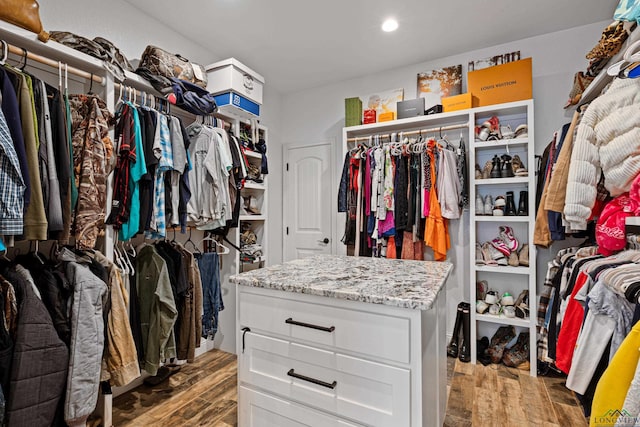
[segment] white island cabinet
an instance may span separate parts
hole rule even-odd
[[[238,411],[240,427],[337,426],[375,426],[394,427],[443,426],[446,406],[446,378],[445,293],[441,291],[453,265],[446,263],[324,255],[297,260],[234,276],[230,279],[237,284]]]

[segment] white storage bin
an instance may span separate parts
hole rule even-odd
[[[208,76],[208,81],[207,90],[213,94],[233,91],[261,105],[263,96],[264,77],[257,73],[234,58],[231,58],[208,65],[206,68]]]

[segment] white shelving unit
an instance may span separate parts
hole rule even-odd
[[[469,281],[471,306],[471,363],[477,363],[477,339],[483,336],[491,338],[500,325],[513,325],[518,333],[529,330],[530,335],[529,340],[530,376],[536,376],[536,326],[535,305],[537,300],[536,289],[536,248],[533,244],[535,217],[535,191],[536,179],[534,169],[535,162],[534,149],[534,121],[533,100],[529,100],[472,109],[470,121],[477,126],[493,116],[498,116],[501,125],[509,124],[513,130],[520,124],[528,124],[528,138],[493,141],[476,141],[473,127],[470,128],[469,164],[471,171],[477,163],[481,168],[495,155],[508,154],[512,156],[517,154],[525,164],[529,173],[526,177],[475,179],[474,174],[470,174],[470,240],[471,260],[475,260],[475,243],[483,243],[498,237],[499,225],[511,226],[520,245],[529,245],[529,267],[472,265]],[[490,290],[495,290],[501,295],[505,292],[510,292],[516,299],[523,290],[528,289],[530,314],[528,318],[508,318],[503,315],[479,314],[475,311],[476,291],[476,283],[481,280],[487,280]],[[481,216],[475,214],[476,195],[480,194],[483,198],[490,194],[495,201],[496,196],[505,195],[505,191],[513,191],[517,211],[520,191],[528,191],[528,216]]]

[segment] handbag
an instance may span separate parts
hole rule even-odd
[[[151,73],[169,78],[174,78],[187,81],[195,84],[203,88],[207,87],[207,77],[206,72],[203,66],[191,62],[178,54],[172,54],[156,46],[148,45],[141,56],[139,67],[147,68]]]
[[[39,3],[35,0],[0,0],[0,19],[20,27],[28,30],[37,34],[40,41],[45,42],[49,41],[49,35],[43,28],[39,14]]]

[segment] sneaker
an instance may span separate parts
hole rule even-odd
[[[485,164],[484,168],[482,170],[482,179],[489,179],[490,177],[491,171],[493,167],[493,162],[490,160],[488,160]]]
[[[488,351],[492,363],[499,363],[502,359],[504,354],[504,350],[506,346],[516,335],[515,328],[511,325],[499,327],[495,334],[491,339],[490,345]]]
[[[484,265],[486,264],[482,251],[482,247],[480,243],[476,243],[475,258],[475,264],[478,265]]]
[[[504,139],[510,139],[514,138],[515,132],[511,129],[510,125],[503,125],[499,127],[502,135],[503,140]]]
[[[501,240],[503,240],[511,252],[517,251],[519,244],[518,240],[514,236],[512,228],[507,226],[499,226],[499,236]]]
[[[522,248],[520,250],[518,254],[518,258],[519,262],[520,265],[528,267],[529,265],[529,246],[528,244],[524,244]]]
[[[484,202],[483,197],[479,194],[476,195],[475,214],[478,215],[484,215]]]
[[[484,202],[484,215],[489,215],[489,216],[493,215],[493,199],[491,195],[487,195]]]
[[[518,318],[525,319],[529,317],[529,290],[523,290],[515,301],[514,306],[515,310],[515,314]]]
[[[482,179],[482,171],[478,163],[477,165],[476,163],[475,168],[475,179]]]

